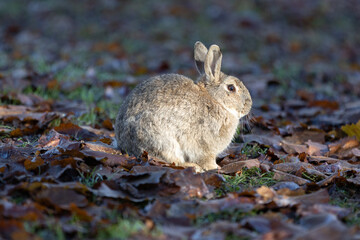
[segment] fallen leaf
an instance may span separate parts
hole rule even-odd
[[[312,107],[319,107],[327,109],[335,110],[339,109],[339,105],[336,101],[322,100],[317,100],[309,102],[309,106]]]
[[[272,134],[264,135],[265,134],[260,135],[252,134],[248,134],[250,135],[245,135],[243,136],[244,142],[248,142],[246,143],[252,142],[256,142],[260,144],[271,146],[276,149],[281,149],[281,137],[277,135],[270,135]]]
[[[248,159],[250,160],[239,161],[233,162],[229,164],[225,165],[221,167],[221,172],[228,174],[233,173],[235,173],[240,171],[245,167],[249,169],[255,167],[259,168],[260,166],[260,161],[257,159]]]
[[[32,123],[32,125],[36,125],[38,128],[42,128],[47,127],[48,124],[52,121],[56,119],[61,117],[61,114],[54,112],[37,112],[36,108],[22,106],[10,105],[6,105],[4,106],[0,106],[0,120],[2,120],[6,123],[12,123],[16,121],[19,121],[25,123]]]
[[[268,187],[264,186],[259,187],[261,188],[256,189],[256,192],[262,197],[265,202],[269,202],[268,201],[273,199],[276,195],[277,196],[276,192],[272,189]]]
[[[113,125],[110,119],[108,118],[106,119],[102,122],[102,126],[107,129],[112,131],[113,129],[114,131]]]
[[[351,136],[349,137],[355,136],[359,142],[360,140],[360,120],[355,124],[350,124],[342,126],[341,129],[343,131],[349,136]]]
[[[55,147],[59,145],[61,140],[62,139],[66,140],[70,140],[69,136],[65,135],[59,133],[53,129],[51,129],[48,133],[41,136],[38,142],[39,146],[42,147]]]
[[[348,137],[341,139],[334,143],[329,144],[329,156],[333,154],[338,154],[350,149],[357,147],[360,145],[360,142],[354,137]]]
[[[328,151],[328,146],[320,143],[314,142],[310,140],[309,140],[305,143],[308,145],[308,149],[307,152],[310,156],[314,155],[318,155],[317,156],[326,154]]]
[[[330,201],[330,197],[327,190],[326,189],[322,189],[320,190],[309,194],[298,196],[292,197],[290,198],[292,202],[299,203],[306,206],[311,206],[315,204],[319,204],[323,203],[325,204],[329,202]]]
[[[45,204],[49,204],[54,207],[59,208],[67,209],[71,209],[72,204],[74,204],[78,207],[83,207],[87,206],[88,202],[85,196],[79,193],[78,193],[74,190],[56,186],[53,186],[46,188],[36,193],[36,200]]]
[[[290,154],[298,153],[299,154],[305,152],[307,152],[307,147],[304,145],[294,144],[284,140],[282,140],[280,145],[281,145],[285,152],[289,153]]]
[[[30,159],[26,159],[24,162],[24,167],[29,171],[37,169],[41,166],[45,164],[45,161],[39,156],[35,156],[34,158]]]
[[[54,128],[55,131],[62,134],[69,135],[75,138],[90,141],[88,140],[93,140],[97,139],[97,135],[78,126],[72,123],[63,123],[57,127]]]
[[[274,170],[275,173],[273,178],[276,180],[281,181],[290,181],[294,182],[299,185],[303,185],[309,183],[310,183],[310,181],[306,179],[298,177],[292,174],[285,173],[277,170]]]
[[[349,231],[344,224],[337,219],[334,215],[325,213],[323,214],[316,214],[304,217],[300,221],[300,225],[305,227],[307,230],[298,235],[296,239],[302,240],[309,239],[325,240],[334,239],[350,239],[350,235]]]

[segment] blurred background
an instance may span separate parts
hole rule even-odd
[[[193,60],[193,44],[200,39],[205,45],[218,44],[223,51],[223,71],[240,77],[249,88],[254,99],[254,113],[263,115],[267,118],[281,117],[293,120],[299,119],[311,124],[341,124],[348,121],[354,122],[360,115],[353,114],[346,119],[331,120],[318,117],[333,111],[358,107],[360,92],[360,2],[355,0],[342,1],[334,0],[313,1],[309,0],[269,1],[264,0],[246,1],[231,1],[215,0],[209,1],[171,0],[167,1],[115,0],[60,1],[52,0],[2,0],[0,4],[0,63],[1,103],[21,103],[27,105],[39,105],[39,101],[51,101],[50,108],[70,108],[83,123],[95,125],[97,117],[114,119],[120,103],[135,84],[152,75],[173,72],[180,73],[193,78],[197,77]],[[318,111],[309,112],[309,107],[318,107]],[[78,106],[69,104],[76,101]],[[85,115],[91,110],[92,116]],[[285,116],[280,110],[286,110]],[[299,108],[304,110],[299,114]]]

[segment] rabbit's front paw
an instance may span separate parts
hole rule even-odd
[[[201,168],[198,164],[194,163],[191,163],[187,162],[182,164],[180,164],[184,167],[190,167],[194,168],[195,172],[198,173],[204,172],[203,168]]]
[[[210,170],[216,170],[220,168],[216,163],[217,162],[209,162],[211,163],[207,163],[203,165],[202,164],[203,169],[207,171]]]

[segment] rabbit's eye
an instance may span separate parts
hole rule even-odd
[[[227,86],[227,87],[230,92],[235,92],[236,90],[236,89],[234,85],[231,84]]]

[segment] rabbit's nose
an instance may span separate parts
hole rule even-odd
[[[249,94],[248,96],[246,96],[244,100],[244,104],[243,108],[241,112],[242,115],[247,115],[250,111],[252,107],[252,100]]]
[[[252,97],[251,99],[250,95],[246,98],[245,102],[245,106],[249,106],[251,109],[252,103]]]

